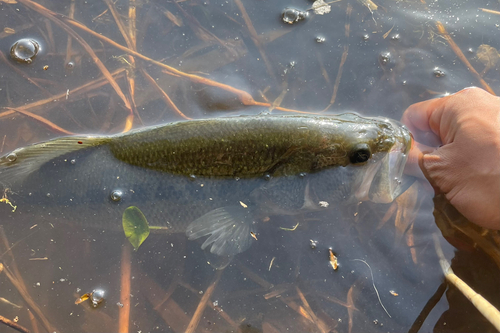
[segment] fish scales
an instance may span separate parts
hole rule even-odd
[[[19,208],[13,213],[7,205],[0,205],[0,216],[12,219],[34,216],[37,222],[73,222],[100,228],[120,229],[122,212],[129,206],[138,206],[152,225],[167,226],[171,232],[185,232],[189,239],[208,237],[202,246],[219,255],[233,255],[243,251],[250,246],[257,223],[265,217],[280,214],[290,215],[325,208],[325,202],[332,205],[367,200],[378,202],[391,202],[400,190],[397,180],[401,175],[411,142],[409,132],[397,122],[383,118],[365,118],[352,114],[318,117],[266,115],[211,119],[175,123],[152,127],[113,136],[84,136],[60,138],[18,149],[0,158],[0,180],[5,196]]]
[[[112,152],[119,159],[134,165],[185,175],[194,175],[230,177],[236,176],[243,177],[261,176],[289,160],[276,175],[295,174],[302,172],[313,172],[319,167],[348,164],[347,155],[341,148],[342,142],[350,139],[338,121],[326,121],[322,118],[300,117],[263,117],[242,117],[206,120],[201,123],[183,122],[146,131],[139,132],[134,136],[125,136],[119,137],[109,143]],[[339,149],[333,151],[327,144],[333,141],[337,142]],[[335,156],[336,160],[327,164],[323,161],[326,154],[331,160]]]

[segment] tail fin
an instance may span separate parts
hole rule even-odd
[[[61,155],[90,147],[101,145],[109,141],[111,138],[106,137],[76,136],[74,137],[63,137],[17,149],[6,155],[0,157],[0,184],[6,186],[26,178],[34,171],[38,169],[44,164]]]

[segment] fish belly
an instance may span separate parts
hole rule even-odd
[[[240,201],[249,203],[250,193],[265,180],[259,179],[211,179],[207,177],[187,177],[130,165],[114,158],[107,146],[99,146],[69,153],[49,161],[33,172],[26,178],[11,183],[7,180],[2,180],[5,195],[13,205],[17,207],[15,212],[8,212],[9,216],[23,215],[34,216],[36,223],[45,221],[53,223],[60,221],[107,229],[120,229],[123,211],[129,206],[136,206],[144,213],[150,225],[166,226],[173,232],[184,232],[189,223],[208,212],[222,206],[241,205]],[[12,208],[7,205],[2,205],[1,210],[6,211]]]

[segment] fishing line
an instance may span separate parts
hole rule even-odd
[[[393,318],[392,317],[389,313],[385,307],[382,302],[378,291],[376,287],[374,282],[374,278],[371,267],[369,265],[367,262],[361,259],[353,259],[353,261],[358,261],[362,262],[369,268],[372,280],[372,284],[378,298],[380,304],[386,313],[389,317],[389,318]]]

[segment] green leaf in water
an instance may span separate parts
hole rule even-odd
[[[144,215],[139,208],[133,206],[129,206],[124,212],[122,218],[123,229],[126,237],[135,249],[137,251],[141,244],[146,240],[150,233],[150,229],[147,221]]]

